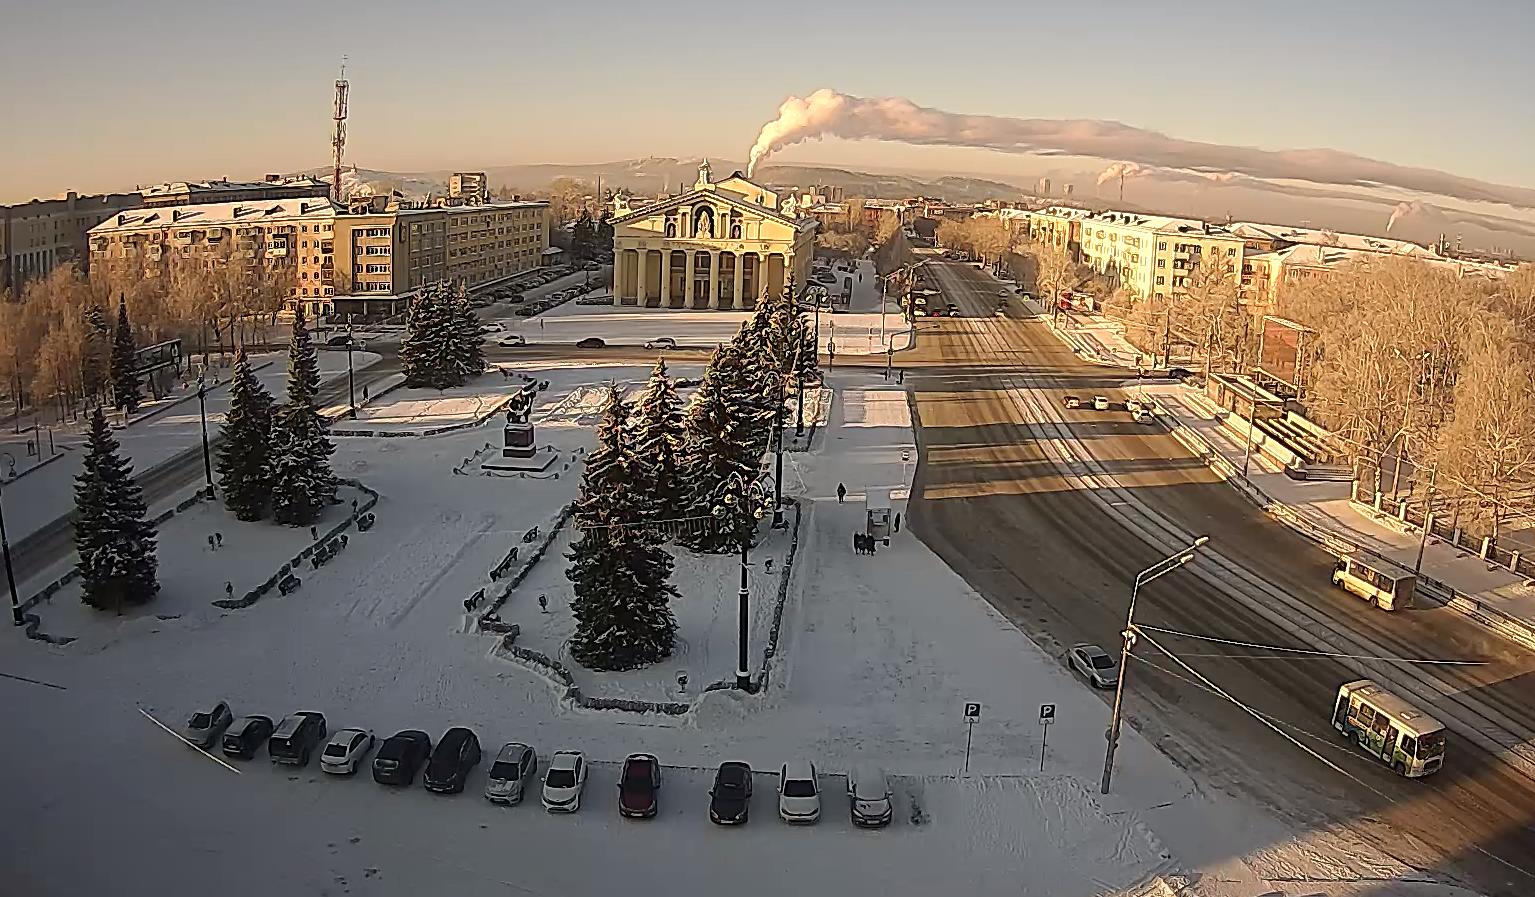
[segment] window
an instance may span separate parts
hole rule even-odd
[[[1158,246],[1158,251],[1166,251],[1167,247],[1167,243],[1164,241],[1159,241]]]
[[[1166,259],[1158,259],[1156,265],[1158,269],[1165,269],[1166,265]]]
[[[1165,285],[1165,277],[1160,275],[1156,276],[1156,285]]]

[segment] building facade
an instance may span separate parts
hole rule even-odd
[[[673,308],[750,309],[765,296],[779,294],[790,280],[802,286],[807,285],[817,223],[813,219],[787,216],[778,210],[778,194],[735,173],[719,182],[712,181],[710,166],[705,161],[691,190],[638,209],[624,211],[614,221],[614,288],[620,304]]]
[[[177,206],[227,202],[252,202],[260,200],[311,198],[324,198],[329,196],[330,186],[327,182],[308,176],[287,176],[269,174],[260,182],[234,182],[226,179],[194,182],[171,182],[142,189],[142,205],[146,207]]]
[[[484,201],[489,199],[490,191],[488,179],[485,172],[455,172],[450,175],[448,193],[449,199],[468,199],[476,201]]]
[[[1179,294],[1189,289],[1191,277],[1204,260],[1214,258],[1225,264],[1235,285],[1243,268],[1244,240],[1224,227],[1197,220],[1121,212],[1094,212],[1072,208],[1053,208],[1029,214],[1030,238],[1047,240],[1066,249],[1073,259],[1108,279],[1111,289],[1123,289],[1135,298],[1160,298]]]
[[[63,199],[35,200],[22,204],[0,206],[0,293],[11,291],[18,293],[28,280],[44,276],[57,265],[78,262],[83,270],[89,266],[89,231],[116,212],[141,205],[139,193],[87,195],[81,196],[69,191]]]

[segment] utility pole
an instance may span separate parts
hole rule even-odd
[[[1101,794],[1109,794],[1114,759],[1120,729],[1122,702],[1128,663],[1135,638],[1133,617],[1140,587],[1165,574],[1179,568],[1193,559],[1195,552],[1209,541],[1209,536],[1200,536],[1189,545],[1138,573],[1132,588],[1125,629],[1122,634],[1122,651],[1116,686],[1101,784]]]
[[[353,315],[349,313],[347,317],[347,347],[348,379],[350,418],[355,420],[357,416],[357,410],[355,390],[355,380],[353,362],[354,334],[353,323]]]
[[[201,427],[202,450],[205,472],[205,476],[208,498],[212,499],[215,495],[215,491],[211,468],[211,458],[207,426],[205,396],[205,381],[204,376],[200,374],[198,381],[198,393]]]
[[[14,626],[24,626],[25,620],[19,599],[15,581],[9,544],[4,522],[3,500],[0,500],[0,550],[3,550],[3,559],[12,607]],[[0,497],[3,497],[3,488],[0,488]]]
[[[1435,495],[1435,487],[1437,476],[1437,466],[1431,469],[1428,491],[1425,503],[1424,520],[1414,568],[1415,575],[1420,575],[1426,547],[1426,543],[1433,523],[1433,502]]]

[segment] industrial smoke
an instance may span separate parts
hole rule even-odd
[[[1425,168],[1404,166],[1330,149],[1271,150],[1187,140],[1113,121],[1028,119],[954,113],[921,106],[900,97],[864,98],[823,88],[803,97],[790,97],[781,104],[777,117],[763,126],[750,153],[749,174],[765,159],[781,149],[811,139],[829,137],[893,141],[917,145],[971,147],[1038,155],[1066,155],[1119,161],[1123,164],[1181,171],[1219,182],[1238,175],[1259,179],[1301,181],[1324,185],[1374,188],[1389,187],[1473,201],[1499,203],[1523,209],[1535,209],[1535,189],[1486,182]],[[1126,178],[1147,173],[1139,167],[1122,171]],[[1122,176],[1116,169],[1104,179]]]

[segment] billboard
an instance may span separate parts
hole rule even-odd
[[[1287,386],[1299,396],[1305,385],[1304,355],[1315,332],[1291,320],[1270,316],[1264,316],[1259,341],[1258,370],[1266,378]]]

